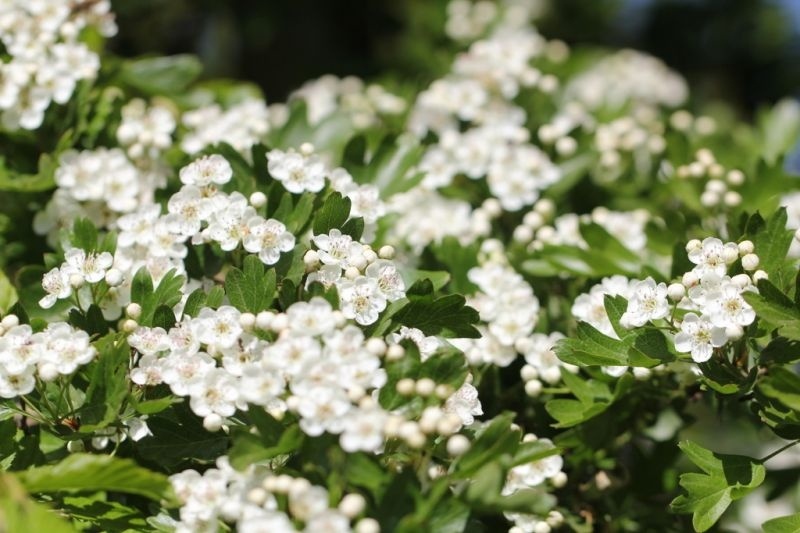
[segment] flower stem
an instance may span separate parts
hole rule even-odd
[[[758,461],[762,464],[784,451],[800,443],[800,439],[791,442],[787,444],[766,456]]]

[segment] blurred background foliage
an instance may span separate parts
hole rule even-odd
[[[195,53],[201,58],[208,78],[228,77],[250,79],[262,87],[268,101],[279,101],[305,81],[327,73],[412,82],[422,85],[446,71],[454,45],[442,36],[447,0],[195,0],[117,0],[113,2],[121,30],[111,47],[120,55]],[[569,43],[613,48],[630,47],[653,53],[684,74],[692,84],[696,103],[725,99],[747,117],[760,105],[787,95],[796,96],[800,87],[800,0],[551,0],[538,27],[548,38],[560,38]]]

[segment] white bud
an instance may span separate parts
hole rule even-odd
[[[256,191],[251,194],[249,198],[249,201],[252,206],[257,209],[266,205],[267,201],[267,197],[264,193],[260,191]]]
[[[248,502],[259,506],[263,505],[266,501],[269,495],[269,494],[264,488],[260,487],[255,487],[248,491],[246,497]]]
[[[386,352],[386,358],[390,361],[396,361],[402,359],[405,355],[405,350],[402,346],[398,344],[393,345],[389,346]]]
[[[2,321],[0,321],[0,325],[7,330],[19,325],[19,319],[17,315],[13,314],[10,314],[3,317]]]
[[[223,421],[221,417],[216,413],[212,413],[203,418],[203,426],[207,431],[212,432],[216,432],[220,430],[222,426]]]
[[[706,185],[706,190],[720,194],[724,193],[728,189],[723,181],[717,179],[713,179],[708,181]]]
[[[495,198],[489,198],[483,202],[481,207],[487,215],[491,218],[495,218],[501,215],[503,211],[500,202]]]
[[[704,191],[700,197],[700,202],[702,206],[707,207],[712,207],[717,206],[720,202],[720,196],[718,193],[711,191]]]
[[[569,136],[561,138],[557,140],[555,145],[556,151],[559,155],[566,157],[570,156],[576,152],[577,148],[577,143],[575,139]]]
[[[644,380],[648,379],[651,375],[651,370],[647,368],[641,367],[634,367],[632,370],[635,378],[639,380]]]
[[[748,240],[744,240],[738,244],[739,251],[740,255],[744,256],[748,254],[753,253],[754,249],[754,245],[752,241]]]
[[[255,326],[260,330],[265,330],[269,329],[274,315],[272,312],[266,311],[261,311],[256,315],[256,319]]]
[[[523,220],[523,224],[529,227],[533,230],[539,229],[543,225],[545,221],[543,216],[539,212],[535,211],[530,211],[524,216]]]
[[[546,219],[552,217],[555,212],[555,204],[552,199],[546,198],[542,198],[534,205],[533,209],[540,214]]]
[[[764,279],[764,280],[768,279],[768,274],[763,270],[757,270],[752,276],[753,281],[756,285],[760,280]]]
[[[385,259],[392,259],[395,254],[395,250],[393,246],[388,245],[384,245],[379,249],[378,254],[380,258]]]
[[[728,340],[734,341],[739,339],[743,336],[744,332],[742,327],[736,324],[730,325],[725,328],[725,333]]]
[[[314,152],[315,148],[313,144],[308,142],[305,142],[300,145],[299,149],[300,153],[306,156],[312,155]]]
[[[691,252],[695,250],[698,250],[702,248],[702,244],[700,240],[698,239],[692,239],[686,243],[685,249],[687,253]]]
[[[461,428],[462,424],[460,417],[454,413],[444,413],[437,425],[437,433],[443,436],[447,436],[456,433]]]
[[[127,319],[123,321],[122,326],[122,330],[127,333],[131,333],[136,330],[139,326],[139,325],[136,321],[136,320],[131,319]]]
[[[386,343],[382,339],[378,338],[369,338],[366,344],[367,351],[373,355],[380,356],[385,354],[387,349]]]
[[[727,207],[736,207],[742,203],[742,195],[735,191],[727,191],[723,197],[723,201]]]
[[[739,257],[739,252],[738,247],[729,246],[725,246],[723,250],[722,256],[726,264],[731,264],[735,262]]]
[[[126,316],[132,319],[137,320],[141,315],[142,310],[140,304],[136,303],[130,303],[126,308]]]
[[[359,273],[365,269],[368,263],[367,259],[366,259],[363,254],[355,257],[351,260],[351,265],[359,271]],[[349,267],[347,270],[350,271]]]
[[[690,176],[695,178],[699,178],[703,176],[706,172],[706,168],[700,161],[696,161],[688,164],[688,171]]]
[[[240,315],[239,319],[239,323],[242,328],[246,331],[251,331],[256,323],[256,317],[253,313],[245,312]]]
[[[541,380],[549,384],[554,384],[558,382],[561,378],[561,368],[558,366],[550,366],[541,371]]]
[[[521,369],[520,375],[524,381],[528,381],[536,379],[539,377],[539,373],[536,368],[529,364],[525,364]]]
[[[320,260],[318,252],[314,250],[309,250],[304,254],[303,261],[307,268],[314,268],[318,265]]]
[[[530,397],[537,397],[541,393],[542,387],[542,383],[536,379],[525,382],[525,390],[526,394]]]
[[[514,240],[518,242],[523,244],[528,243],[533,239],[534,233],[532,228],[526,225],[519,225],[514,229],[513,236]]]
[[[551,531],[551,527],[545,522],[538,522],[534,525],[533,529],[533,533],[550,533]]]
[[[743,184],[745,180],[745,176],[741,170],[735,169],[731,169],[727,174],[726,178],[729,184],[735,186],[739,186]]]
[[[398,393],[404,396],[409,396],[413,394],[415,390],[416,383],[413,379],[409,378],[404,378],[399,380],[396,384],[396,389]]]
[[[553,510],[549,512],[546,520],[549,525],[553,527],[558,527],[564,522],[564,518],[563,514],[556,510]]]
[[[750,277],[746,274],[737,274],[731,278],[731,282],[738,287],[742,289],[751,285],[751,281]]]
[[[436,384],[432,379],[428,378],[422,378],[416,382],[415,389],[420,396],[427,397],[433,394],[435,390]]]
[[[364,511],[366,504],[364,497],[356,493],[351,493],[343,497],[338,506],[338,509],[348,518],[352,519],[359,515]]]
[[[76,273],[69,276],[69,283],[71,287],[75,288],[79,288],[83,285],[85,281],[83,276],[79,274]]]
[[[274,316],[271,322],[270,327],[274,332],[279,333],[289,328],[288,318],[285,314],[281,313]]]
[[[451,385],[445,384],[439,384],[436,386],[435,393],[436,397],[443,400],[449,398],[453,393],[453,389]]]
[[[431,406],[426,408],[425,408],[420,417],[419,424],[420,430],[427,434],[435,433],[437,425],[443,414],[442,410],[438,407]]]
[[[686,288],[683,284],[679,283],[671,283],[667,288],[667,294],[669,298],[673,301],[680,301],[684,297],[686,292]]]
[[[743,269],[747,271],[753,271],[758,267],[759,263],[759,258],[756,254],[752,253],[747,253],[749,254],[744,255],[741,260]]]
[[[552,485],[556,488],[561,488],[566,485],[567,481],[567,475],[563,472],[557,472],[551,479]]]
[[[462,455],[468,451],[471,445],[470,441],[466,436],[459,434],[455,434],[448,438],[446,447],[448,454],[454,457],[457,457]]]
[[[362,254],[367,264],[370,264],[374,262],[378,259],[378,255],[375,251],[370,248],[365,250],[364,250]]]
[[[363,518],[357,522],[354,529],[354,533],[380,533],[380,526],[376,519],[370,518]]]
[[[360,276],[360,271],[357,267],[353,266],[349,266],[345,271],[345,277],[350,280],[354,280]]]
[[[682,279],[682,283],[686,288],[690,288],[696,286],[699,281],[698,275],[693,272],[688,272],[683,275]]]
[[[105,280],[109,287],[116,287],[122,284],[124,277],[123,273],[119,269],[115,268],[111,268],[106,272],[105,276]]]

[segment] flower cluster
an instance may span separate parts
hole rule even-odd
[[[87,27],[95,27],[105,37],[114,35],[117,29],[110,11],[110,1],[69,0],[46,0],[34,2],[23,0],[8,0],[0,9],[0,40],[9,59],[0,62],[0,106],[3,127],[10,129],[21,128],[31,130],[39,128],[43,121],[45,112],[52,102],[63,105],[70,99],[79,81],[95,78],[100,65],[98,56],[79,40],[80,32]]]
[[[251,466],[244,471],[237,471],[229,464],[227,456],[217,458],[216,467],[205,470],[202,474],[194,470],[186,470],[171,476],[170,481],[180,503],[180,522],[165,517],[168,524],[178,532],[213,531],[218,528],[218,519],[234,526],[235,530],[245,533],[264,531],[279,533],[292,533],[297,531],[314,532],[348,533],[354,530],[359,533],[376,533],[380,530],[375,519],[363,517],[366,502],[361,494],[355,493],[344,495],[335,507],[331,507],[331,496],[325,487],[311,484],[306,478],[277,475],[262,467]],[[298,529],[298,523],[302,523],[304,527]]]
[[[1,398],[13,398],[33,392],[37,379],[50,382],[60,376],[71,375],[81,366],[90,362],[96,357],[96,351],[89,341],[89,335],[80,329],[76,329],[64,322],[52,322],[42,331],[35,333],[29,325],[19,323],[19,319],[14,315],[7,315],[0,326],[0,394]]]

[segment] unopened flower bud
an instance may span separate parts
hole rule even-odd
[[[743,269],[747,271],[752,271],[756,269],[759,265],[759,257],[753,253],[749,253],[743,256],[741,261]]]
[[[249,198],[249,201],[252,206],[257,209],[266,205],[267,201],[267,197],[264,193],[260,191],[256,191],[251,194]]]
[[[109,287],[116,287],[122,284],[124,277],[123,273],[119,269],[115,268],[111,268],[106,272],[105,276],[105,280]]]
[[[682,300],[685,295],[686,291],[685,285],[678,283],[671,283],[667,288],[667,295],[671,300],[676,302]]]
[[[446,447],[448,454],[454,457],[457,457],[462,455],[468,451],[470,447],[470,440],[465,436],[460,434],[456,434],[449,437]]]

